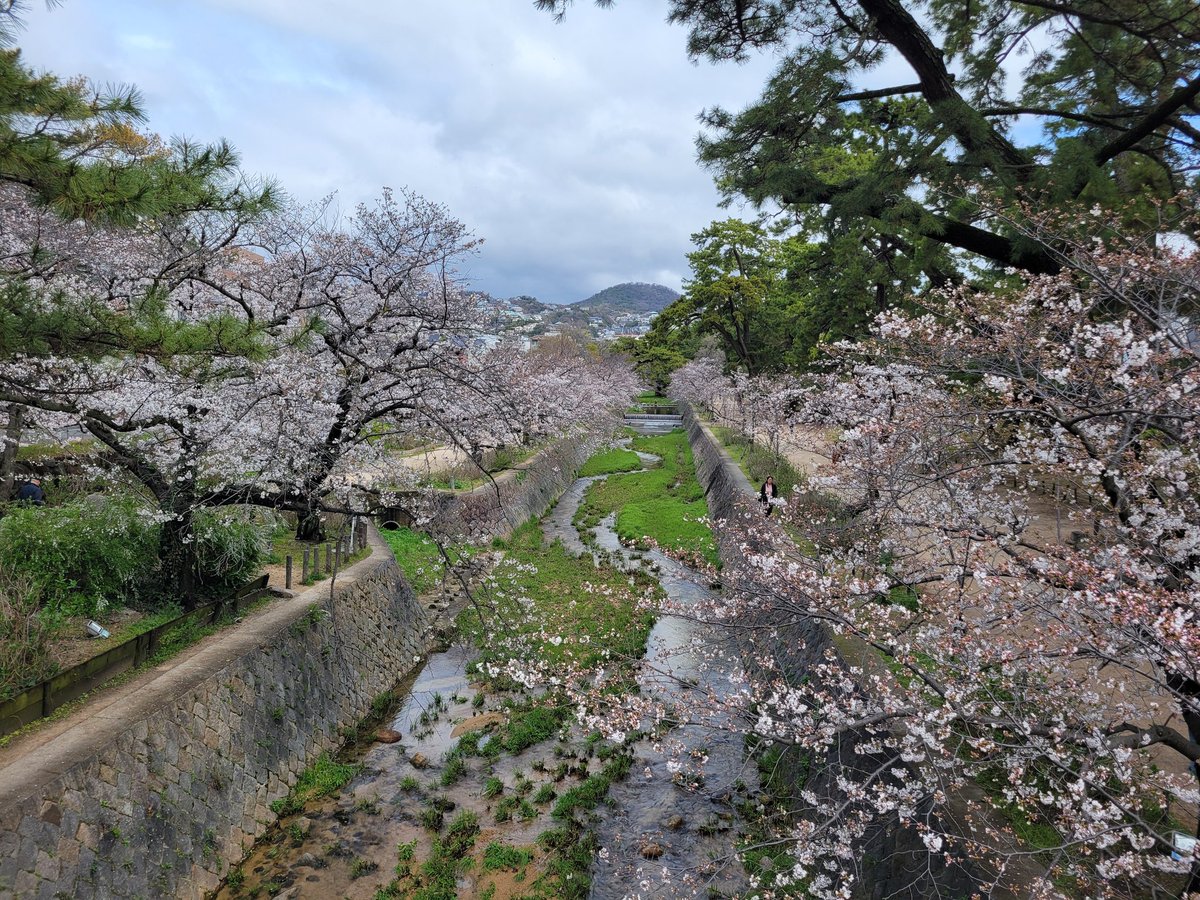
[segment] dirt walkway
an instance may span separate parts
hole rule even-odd
[[[1030,544],[1043,549],[1068,542],[1073,531],[1089,529],[1092,514],[1086,505],[1073,503],[1046,495],[1034,494],[1025,498],[1025,507],[1029,520],[1021,537]],[[784,430],[778,435],[780,451],[800,473],[811,475],[821,470],[828,476],[836,467],[829,442],[819,430],[796,426]],[[1138,699],[1148,719],[1186,733],[1187,729],[1173,697],[1161,690],[1155,689],[1148,678]],[[1160,768],[1175,775],[1186,776],[1190,773],[1189,764],[1181,755],[1159,744],[1150,750],[1150,757]],[[1195,830],[1196,814],[1194,808],[1178,805],[1173,811],[1182,821],[1185,828]],[[1033,637],[1042,635],[1041,625],[1034,621],[1013,625],[1013,632]],[[1114,702],[1133,703],[1132,691],[1123,694],[1113,688]],[[965,599],[973,595],[974,589],[968,589]],[[1164,709],[1168,711],[1164,718],[1160,712]]]

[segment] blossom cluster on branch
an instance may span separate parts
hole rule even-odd
[[[862,854],[852,850],[882,828],[912,831],[930,857],[918,874],[935,882],[957,869],[983,894],[1002,887],[1051,897],[1073,889],[1086,896],[1165,896],[1200,890],[1195,851],[1179,851],[1179,829],[1193,834],[1200,803],[1194,765],[1200,757],[1200,369],[1200,254],[1162,235],[1116,240],[1098,212],[1069,222],[1026,216],[1012,223],[1063,262],[1056,274],[1009,273],[990,291],[962,286],[924,297],[921,312],[886,312],[866,340],[832,346],[822,371],[747,387],[744,376],[723,376],[717,360],[698,359],[674,374],[672,392],[753,436],[795,426],[830,441],[832,461],[813,472],[779,518],[765,520],[751,508],[720,524],[745,561],[723,576],[732,589],[706,608],[686,610],[739,636],[745,670],[729,672],[735,690],[707,718],[805,754],[816,774],[795,789],[793,825],[782,831],[796,866],[771,884],[802,883],[818,897],[843,897],[863,876]]]

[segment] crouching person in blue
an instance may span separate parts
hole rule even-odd
[[[37,506],[41,506],[45,505],[45,495],[41,485],[41,481],[36,477],[21,485],[14,499],[18,502],[31,504]]]

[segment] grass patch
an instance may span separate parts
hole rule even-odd
[[[635,399],[633,403],[644,405],[674,405],[674,401],[653,391],[649,391],[640,393]]]
[[[530,706],[516,707],[510,713],[503,737],[503,748],[513,755],[550,738],[560,729],[569,716],[569,712],[561,707]]]
[[[533,858],[533,851],[497,842],[493,842],[488,844],[484,851],[483,858],[483,868],[485,872],[508,871],[519,871],[529,864]]]
[[[329,754],[325,753],[318,757],[312,766],[302,772],[288,796],[271,803],[271,810],[281,816],[301,812],[306,803],[329,795],[341,789],[356,775],[361,771],[361,765],[336,762]]]
[[[417,869],[413,868],[414,844],[401,844],[398,850],[399,863],[396,870],[396,878],[383,889],[385,897],[406,897],[412,900],[454,900],[458,897],[457,882],[460,872],[470,866],[473,850],[480,830],[478,818],[472,811],[462,811],[448,826],[444,835],[434,838],[431,856]]]
[[[645,538],[652,537],[660,547],[682,553],[693,552],[712,565],[719,566],[720,559],[711,530],[703,520],[709,512],[704,500],[687,502],[665,497],[661,500],[629,504],[618,512],[615,529],[621,540],[626,543],[643,544]]]
[[[393,530],[382,530],[380,533],[391,549],[406,578],[417,594],[425,594],[441,584],[445,569],[445,562],[434,541],[425,534],[408,528],[400,528]]]
[[[558,544],[545,545],[539,524],[534,520],[518,529],[507,542],[499,544],[505,555],[492,572],[492,583],[479,592],[480,602],[459,616],[459,631],[482,649],[474,670],[484,672],[486,665],[513,659],[540,659],[554,666],[574,664],[585,668],[604,665],[622,657],[640,658],[654,618],[637,606],[657,584],[648,575],[631,576],[606,567],[597,568],[589,557],[574,558]],[[504,748],[509,749],[545,739],[536,735],[558,727],[562,720],[550,720],[540,713],[514,714],[504,735]],[[523,737],[524,728],[533,732]]]
[[[538,839],[538,844],[551,854],[546,873],[535,886],[541,891],[534,896],[552,898],[559,900],[585,900],[590,894],[592,864],[600,848],[598,840],[593,832],[584,830],[578,823],[569,822],[560,827],[543,833]]]
[[[642,464],[637,454],[632,451],[619,448],[613,448],[608,450],[598,452],[588,459],[578,473],[579,477],[588,477],[602,475],[622,473],[640,469]]]
[[[660,456],[661,462],[647,471],[614,476],[590,486],[575,520],[581,531],[593,527],[608,514],[617,512],[616,531],[623,541],[641,546],[651,539],[663,548],[683,553],[694,553],[715,567],[720,563],[711,529],[701,521],[708,513],[703,490],[696,479],[691,449],[685,432],[677,430],[664,435],[640,436],[633,441],[633,448]]]
[[[613,782],[625,777],[632,765],[632,756],[628,751],[611,758],[599,772],[590,776],[581,783],[565,792],[559,799],[552,809],[552,816],[557,819],[572,819],[577,812],[586,812],[594,809],[605,799]]]

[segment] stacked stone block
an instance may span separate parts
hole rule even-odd
[[[325,599],[297,603],[296,616],[253,650],[233,660],[168,704],[152,710],[109,744],[95,748],[95,754],[0,812],[0,898],[50,898],[203,897],[276,818],[269,805],[286,794],[299,775],[320,754],[342,744],[342,731],[361,720],[377,696],[393,687],[424,651],[429,623],[393,558],[381,547],[355,570],[356,579],[323,591]]]

